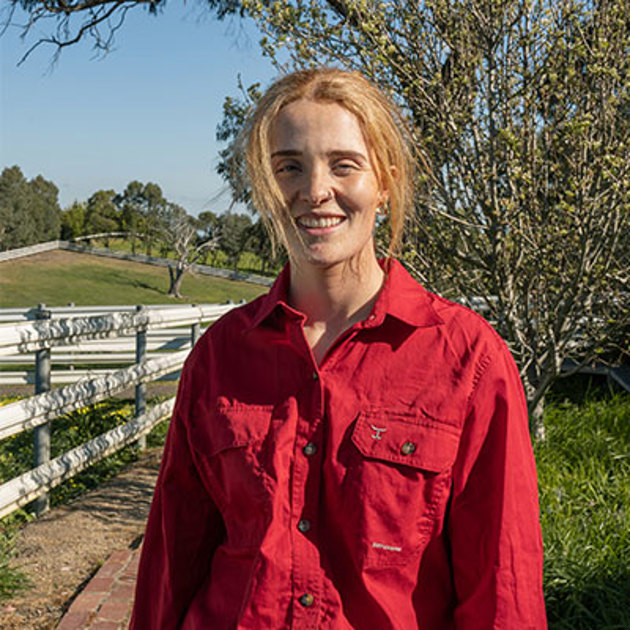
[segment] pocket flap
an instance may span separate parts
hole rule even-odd
[[[434,472],[441,472],[451,468],[455,460],[459,444],[459,431],[449,425],[440,425],[434,421],[430,421],[420,417],[384,412],[362,412],[358,418],[352,434],[352,441],[364,456],[423,469]]]
[[[199,421],[193,423],[191,429],[191,438],[192,446],[199,452],[211,457],[228,448],[236,448],[263,441],[268,433],[273,409],[272,405],[227,405],[219,404],[212,412]]]

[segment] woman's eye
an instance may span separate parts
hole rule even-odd
[[[342,173],[347,173],[356,170],[356,165],[351,162],[340,162],[336,164],[333,167],[336,172]]]
[[[291,163],[287,163],[283,164],[280,164],[275,167],[274,172],[276,174],[291,173],[295,172],[299,169],[298,165]]]

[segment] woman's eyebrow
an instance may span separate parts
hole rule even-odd
[[[287,157],[298,156],[302,154],[303,153],[297,150],[288,149],[286,150],[281,150],[273,152],[271,155],[272,158],[277,157]]]
[[[367,156],[360,152],[352,150],[335,150],[331,151],[326,154],[330,157],[348,157],[366,161],[368,160]]]
[[[327,152],[327,157],[349,157],[367,161],[367,157],[363,153],[352,150],[345,150],[341,149]],[[288,149],[282,150],[275,151],[271,154],[271,158],[278,157],[293,157],[302,155],[302,152],[294,149]]]

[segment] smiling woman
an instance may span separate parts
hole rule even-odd
[[[546,627],[542,590],[542,554],[535,472],[523,393],[516,367],[503,341],[479,315],[424,290],[395,259],[376,260],[373,234],[377,210],[390,212],[392,252],[400,239],[405,214],[411,205],[411,165],[395,110],[376,87],[359,75],[329,68],[296,72],[277,81],[262,98],[244,131],[248,170],[254,202],[288,250],[290,261],[268,294],[223,316],[197,343],[184,368],[144,542],[131,628],[135,630],[266,628],[394,629],[542,629]]]
[[[380,287],[382,273],[374,255],[373,232],[377,207],[387,200],[387,192],[378,180],[366,142],[356,117],[338,104],[317,102],[301,99],[286,106],[279,113],[272,128],[271,139],[272,169],[286,206],[286,214],[283,218],[290,225],[285,231],[289,240],[288,249],[295,266],[299,260],[312,265],[331,265],[346,260],[357,259],[364,267],[362,274],[375,273]]]

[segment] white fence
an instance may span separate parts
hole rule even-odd
[[[154,265],[164,267],[169,267],[174,265],[176,261],[172,259],[156,257],[143,254],[94,246],[81,242],[69,241],[59,240],[42,243],[27,247],[0,252],[0,262],[17,259],[36,254],[57,249],[81,253],[87,253],[93,255]],[[273,279],[265,276],[230,269],[218,268],[207,265],[195,263],[190,268],[192,272],[226,279],[258,284],[264,286],[271,286]],[[85,237],[97,239],[107,234]]]
[[[50,489],[97,461],[146,435],[157,423],[171,415],[174,398],[146,410],[145,396],[146,383],[177,371],[181,368],[191,346],[199,335],[201,322],[212,322],[235,305],[214,305],[140,308],[136,307],[100,308],[97,314],[69,317],[66,309],[36,309],[38,320],[0,324],[0,364],[35,356],[35,396],[0,407],[0,440],[29,429],[34,429],[35,468],[0,485],[0,518],[37,498],[36,511],[42,513],[48,506],[47,494]],[[50,423],[59,416],[108,398],[131,387],[136,387],[136,413],[133,419],[55,458],[50,461]],[[69,356],[77,363],[87,363],[86,356],[96,354],[99,363],[119,363],[123,360],[133,365],[107,371],[51,391],[51,359]],[[1,315],[25,319],[34,312],[5,313]],[[106,353],[112,343],[124,346],[123,352]],[[147,344],[147,336],[158,330],[161,334],[157,341]],[[162,329],[179,326],[168,341]],[[190,333],[182,343],[181,326],[191,326]],[[147,355],[147,345],[162,351]]]

